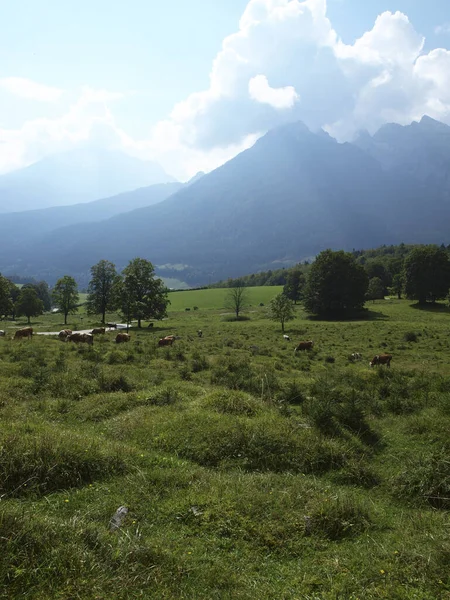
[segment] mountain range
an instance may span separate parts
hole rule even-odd
[[[92,201],[153,184],[160,183],[175,182],[174,178],[167,174],[158,163],[133,158],[122,152],[90,147],[81,147],[70,151],[50,156],[27,167],[0,176],[0,213],[8,213],[57,206],[63,206]]]
[[[343,249],[364,248],[393,243],[439,243],[448,240],[450,209],[449,195],[450,127],[427,117],[408,126],[386,125],[372,136],[363,131],[353,143],[340,144],[323,131],[312,133],[301,122],[285,125],[270,131],[253,146],[219,168],[180,188],[158,203],[134,206],[129,195],[122,212],[119,201],[115,201],[118,212],[100,220],[85,215],[79,222],[55,219],[50,227],[36,226],[28,240],[20,240],[9,252],[0,241],[0,271],[44,278],[51,282],[66,273],[77,277],[83,284],[87,281],[90,267],[102,258],[110,259],[121,269],[132,258],[138,256],[151,259],[161,276],[178,278],[194,285],[265,269],[289,265],[329,247]],[[13,218],[8,227],[17,232]],[[90,203],[95,213],[96,203]]]

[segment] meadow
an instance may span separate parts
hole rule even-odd
[[[153,598],[182,599],[371,599],[430,600],[450,598],[450,310],[442,304],[431,310],[420,310],[406,300],[370,301],[363,319],[349,321],[322,321],[308,318],[298,305],[295,320],[286,325],[291,341],[283,340],[280,324],[267,319],[267,304],[278,288],[254,288],[246,315],[249,320],[235,322],[224,308],[223,289],[171,293],[170,316],[150,329],[132,330],[129,344],[115,345],[113,332],[96,338],[93,347],[63,343],[50,336],[34,336],[33,340],[11,341],[11,333],[26,321],[1,323],[8,335],[0,340],[0,480],[0,598],[67,599]],[[44,315],[31,322],[37,332],[61,329],[61,315]],[[393,353],[392,369],[368,367],[369,360],[380,351]],[[120,505],[130,509],[120,528],[110,532],[109,521]],[[81,328],[99,324],[83,313],[69,316],[69,326]],[[315,342],[313,351],[294,354],[294,342],[311,338]],[[157,347],[158,338],[171,333],[179,337],[172,347]],[[351,352],[362,352],[363,361],[351,362]]]

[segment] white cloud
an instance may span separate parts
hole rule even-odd
[[[166,119],[160,122],[142,139],[136,140],[119,128],[114,118],[112,103],[124,97],[120,94],[84,88],[78,99],[59,118],[28,121],[18,130],[0,130],[0,169],[4,170],[36,160],[44,154],[90,139],[121,148],[133,155],[159,161],[170,173],[186,178],[198,171],[214,168],[250,144],[268,129],[290,121],[301,120],[314,129],[322,127],[340,140],[349,140],[361,127],[373,131],[388,121],[406,124],[427,114],[450,124],[450,50],[440,49],[424,52],[424,41],[406,15],[400,12],[385,12],[378,16],[372,28],[350,44],[343,43],[327,17],[327,0],[249,0],[236,32],[225,38],[211,68],[209,88],[192,94],[174,107]]]
[[[271,88],[266,76],[262,75],[258,75],[249,80],[248,88],[250,97],[254,100],[263,104],[267,104],[276,109],[284,109],[291,108],[298,99],[299,97],[293,86],[288,86],[281,88]]]
[[[16,96],[32,100],[44,102],[56,102],[61,98],[63,91],[60,89],[41,84],[25,78],[15,77],[0,78],[0,87],[10,93]]]
[[[441,25],[437,26],[436,26],[434,30],[435,34],[440,35],[444,34],[445,35],[450,34],[450,23],[448,22]]]

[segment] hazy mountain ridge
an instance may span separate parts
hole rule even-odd
[[[174,182],[174,178],[169,175],[155,162],[145,161],[129,156],[122,152],[87,148],[82,148],[50,156],[27,167],[0,176],[0,213],[6,213],[58,206],[65,206],[92,201],[154,184]]]
[[[171,265],[185,265],[184,270],[177,266],[176,277],[197,284],[268,268],[275,263],[290,264],[328,247],[350,249],[402,242],[411,243],[441,242],[447,240],[450,203],[443,201],[449,194],[448,169],[439,177],[432,175],[437,161],[424,162],[428,155],[421,157],[423,138],[438,153],[439,164],[446,165],[446,152],[450,153],[450,128],[428,118],[407,127],[386,126],[373,136],[363,135],[353,144],[339,144],[325,133],[313,134],[301,123],[285,125],[269,132],[253,146],[213,172],[203,176],[158,204],[115,216],[105,221],[56,230],[21,251],[17,258],[23,272],[50,278],[66,273],[88,273],[90,266],[102,258],[107,258],[122,267],[134,256],[149,258],[155,265],[165,265],[160,274],[171,276]],[[412,166],[419,160],[422,170],[417,178]],[[385,149],[384,161],[380,159],[381,148]],[[405,141],[412,137],[416,144]]]

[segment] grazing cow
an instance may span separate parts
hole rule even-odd
[[[89,345],[93,345],[94,338],[93,335],[88,333],[74,332],[67,337],[67,341],[71,341],[77,343],[86,343]]]
[[[31,327],[26,327],[21,329],[20,329],[15,332],[14,339],[17,339],[27,337],[27,338],[31,339],[33,334],[33,328]]]
[[[115,323],[106,323],[106,327],[113,329],[116,329],[117,328],[117,324]]]
[[[64,329],[59,332],[58,337],[61,341],[67,341],[68,336],[72,334],[73,333],[72,330],[68,329]]]
[[[96,328],[92,329],[91,334],[95,335],[96,334],[105,334],[105,327],[100,327],[102,328]]]
[[[202,335],[202,330],[198,330],[197,333],[198,337],[201,338],[203,334]]]
[[[314,344],[315,343],[311,340],[307,341],[303,341],[299,343],[296,347],[294,351],[295,353],[298,351],[309,350],[313,348]]]
[[[167,336],[163,338],[161,338],[158,342],[158,346],[165,346],[169,345],[171,346],[175,340],[175,336]]]
[[[0,337],[4,337],[5,336],[5,332],[4,330],[0,330]]]
[[[131,338],[130,334],[124,333],[118,333],[115,340],[117,344],[120,343],[122,343],[129,342]]]
[[[392,359],[392,355],[388,354],[379,354],[381,355],[376,355],[369,364],[370,367],[373,367],[377,365],[386,365],[387,368],[390,368],[390,363]]]
[[[358,361],[362,359],[362,354],[357,352],[355,352],[351,354],[350,358],[353,362]]]
[[[284,334],[283,337],[284,340],[289,341],[290,341],[290,337],[288,335]]]
[[[153,328],[154,327],[154,323],[152,322],[153,323],[149,323],[147,327],[149,328]]]

